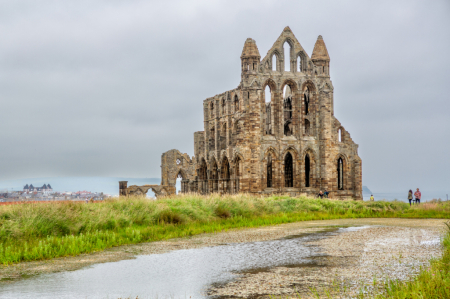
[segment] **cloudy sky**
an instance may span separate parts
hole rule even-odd
[[[298,1],[79,1],[11,1],[0,1],[0,145],[0,180],[40,177],[91,176],[160,177],[160,154],[174,148],[193,155],[193,132],[202,130],[202,101],[208,97],[236,87],[240,80],[240,56],[246,37],[254,38],[263,57],[285,27],[289,26],[310,56],[318,34],[323,36],[331,58],[331,78],[334,84],[335,114],[359,145],[359,153],[363,162],[363,184],[377,191],[398,191],[418,187],[427,190],[449,191],[450,173],[450,1]]]

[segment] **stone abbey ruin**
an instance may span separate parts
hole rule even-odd
[[[161,163],[162,180],[160,185],[128,186],[126,180],[119,183],[121,196],[145,194],[151,188],[157,196],[176,194],[176,179],[181,177],[181,192],[197,192],[202,194],[247,192],[257,194],[287,193],[293,196],[302,194],[315,195],[321,190],[330,191],[330,197],[362,200],[362,164],[357,152],[358,146],[334,115],[333,102],[333,87],[330,77],[330,58],[323,39],[319,35],[310,58],[290,29],[287,26],[262,60],[255,41],[249,37],[245,42],[241,57],[241,81],[237,88],[215,95],[203,101],[204,131],[194,132],[194,154],[193,158],[174,149],[162,154]],[[284,49],[287,45],[290,49],[289,56],[285,58]],[[285,60],[289,61],[289,69],[285,69]]]

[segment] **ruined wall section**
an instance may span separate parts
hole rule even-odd
[[[161,172],[162,178],[161,185],[170,187],[171,194],[174,194],[176,190],[176,181],[179,176],[186,183],[195,180],[197,165],[195,157],[194,156],[192,160],[187,153],[183,154],[176,149],[172,149],[162,154],[161,159]]]
[[[333,115],[332,138],[334,145],[334,163],[341,156],[345,161],[346,176],[344,178],[344,190],[338,190],[337,193],[343,197],[351,197],[359,199],[362,199],[362,162],[358,154],[358,146],[352,139],[350,134]],[[337,171],[335,170],[332,174],[332,183],[336,186],[337,178]]]
[[[222,163],[226,157],[230,165],[231,179],[236,179],[239,173],[240,189],[243,193],[249,191],[249,183],[250,165],[249,155],[251,151],[249,149],[249,136],[248,132],[249,124],[249,93],[243,91],[239,85],[237,88],[204,100],[204,105],[205,148],[203,153],[199,157],[204,157],[208,165],[208,176],[209,180],[213,175],[212,171],[216,171],[215,167],[217,166],[217,171],[219,175],[219,179],[222,179]],[[235,163],[238,156],[241,162],[238,169]]]
[[[196,158],[196,162],[199,163],[199,158],[200,156],[203,157],[205,152],[206,147],[205,136],[205,131],[197,131],[199,132],[194,132],[194,155]]]

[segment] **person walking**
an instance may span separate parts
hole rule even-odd
[[[323,192],[321,190],[318,195],[319,198],[323,198],[324,196]]]
[[[408,199],[411,207],[413,197],[413,193],[411,189],[410,189],[408,193]]]
[[[326,190],[325,189],[324,196],[326,198],[328,198],[329,192]]]
[[[420,193],[419,188],[417,188],[417,190],[414,194],[415,199],[416,203],[416,204],[420,204],[421,196],[421,191]]]
[[[374,198],[373,193],[370,197],[370,201],[374,201]]]

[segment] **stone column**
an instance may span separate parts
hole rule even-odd
[[[119,181],[119,197],[126,197],[128,195],[127,192],[127,182],[129,181]]]

